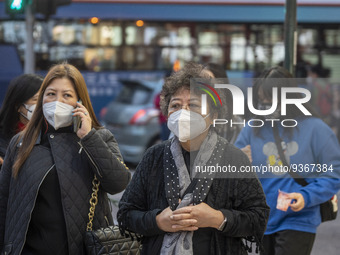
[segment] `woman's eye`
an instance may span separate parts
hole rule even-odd
[[[71,97],[73,96],[69,94],[65,94],[66,97]]]
[[[46,96],[51,96],[56,95],[52,92],[50,92],[46,94],[48,95]]]
[[[189,107],[195,109],[201,107],[199,105],[195,104],[190,104]]]

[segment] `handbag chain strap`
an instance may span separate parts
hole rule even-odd
[[[93,226],[92,222],[94,217],[95,207],[97,205],[98,201],[98,194],[100,182],[97,178],[95,174],[92,183],[92,192],[93,190],[91,197],[89,201],[90,205],[88,216],[89,216],[89,221],[87,224],[87,231],[92,231],[92,226]]]

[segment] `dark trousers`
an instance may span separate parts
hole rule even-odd
[[[310,255],[313,245],[315,238],[315,234],[306,232],[291,230],[280,231],[269,235],[265,235],[263,239],[264,251],[260,255]]]

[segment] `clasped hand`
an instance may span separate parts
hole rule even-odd
[[[218,228],[223,221],[224,220],[224,216],[221,211],[213,209],[205,203],[201,203],[197,205],[192,205],[181,208],[174,211],[171,211],[170,207],[163,210],[160,214],[156,216],[156,220],[158,227],[162,230],[166,232],[191,231],[195,231],[199,228],[208,227]]]

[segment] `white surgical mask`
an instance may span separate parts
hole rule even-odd
[[[272,103],[263,103],[259,102],[258,105],[258,110],[267,110],[271,108],[272,107]]]
[[[52,101],[54,102],[45,103],[43,106],[43,113],[46,119],[50,125],[54,127],[55,131],[56,130],[60,128],[70,126],[72,123],[72,115],[74,108],[73,106],[57,101]]]
[[[179,141],[184,142],[191,140],[195,138],[207,130],[210,126],[207,127],[205,120],[206,117],[208,117],[210,113],[204,118],[199,114],[195,112],[190,111],[182,109],[171,114],[169,118],[167,123],[168,127],[179,139]]]
[[[36,107],[36,104],[29,105],[27,104],[23,104],[23,105],[27,111],[27,115],[23,114],[25,113],[20,112],[20,114],[28,120],[30,120],[32,117],[34,111]]]

